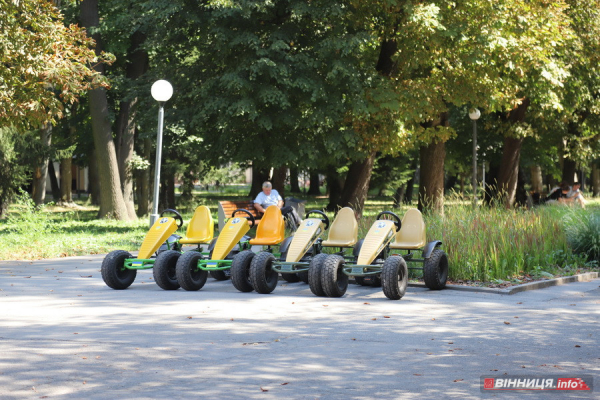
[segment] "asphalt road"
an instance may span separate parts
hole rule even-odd
[[[99,271],[103,255],[38,261],[0,261],[0,399],[364,399],[599,398],[598,392],[553,392],[527,391],[481,392],[480,376],[592,376],[600,386],[600,279],[507,295],[448,290],[438,291],[410,287],[402,301],[389,301],[379,289],[351,285],[344,298],[320,298],[313,296],[306,284],[280,282],[273,294],[238,293],[229,281],[219,282],[210,279],[201,292],[163,291],[153,282],[151,271],[141,271],[129,290],[115,291],[104,285]]]

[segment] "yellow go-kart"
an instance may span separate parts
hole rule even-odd
[[[101,269],[102,278],[108,287],[121,290],[128,288],[134,281],[137,274],[137,270],[144,269],[149,269],[154,267],[159,256],[167,251],[172,250],[177,252],[181,247],[174,232],[183,225],[183,220],[181,216],[177,211],[170,209],[166,209],[161,214],[160,218],[157,219],[148,232],[138,252],[138,256],[134,258],[130,253],[124,250],[115,250],[109,253],[102,262]],[[164,214],[168,212],[175,214],[175,217],[165,217]]]
[[[229,273],[232,266],[234,255],[249,248],[248,242],[250,238],[246,234],[255,223],[254,217],[248,210],[242,209],[238,209],[233,212],[231,217],[221,231],[217,239],[213,243],[209,249],[209,255],[207,258],[201,250],[194,250],[186,252],[178,258],[175,267],[175,272],[178,283],[184,290],[193,291],[199,290],[205,285],[209,272],[216,280],[224,280],[229,279]],[[239,213],[243,213],[248,214],[246,218],[235,217]]]
[[[380,278],[384,293],[389,299],[398,300],[405,296],[408,280],[408,269],[406,261],[422,263],[423,276],[427,287],[431,289],[444,289],[448,273],[448,262],[446,254],[439,247],[443,243],[438,240],[425,243],[425,226],[420,212],[416,209],[409,209],[402,221],[395,213],[387,211],[380,213],[362,242],[355,261],[347,264],[343,257],[336,255],[331,255],[324,261],[321,271],[321,280],[325,294],[330,297],[340,297],[344,295],[347,289],[349,276],[360,277],[376,276]],[[420,250],[423,258],[419,259],[414,257],[414,250]],[[383,219],[386,215],[391,216],[395,221]]]
[[[297,282],[303,278],[300,274],[305,275],[307,281],[312,259],[321,252],[322,235],[329,226],[329,218],[322,211],[313,210],[308,212],[293,236],[285,239],[281,247],[281,252],[279,259],[269,250],[258,253],[251,262],[249,272],[249,279],[252,286],[258,293],[267,294],[272,292],[276,286],[279,272],[287,282]],[[318,214],[323,218],[309,218],[309,214]]]
[[[181,250],[183,245],[196,245],[196,249],[183,253],[186,254],[193,252],[203,257],[207,257],[215,243],[214,234],[214,222],[210,210],[207,206],[200,206],[196,208],[186,232],[186,236],[178,239],[179,248],[162,252],[157,256],[154,264],[153,273],[154,279],[158,286],[165,290],[177,290],[181,285],[178,279],[176,271],[179,259],[183,257]]]
[[[248,242],[250,246],[266,246],[268,251],[258,253],[255,258],[255,253],[248,249],[242,251],[233,257],[231,265],[231,279],[235,288],[242,292],[250,292],[254,290],[265,292],[265,287],[273,289],[276,285],[278,280],[278,273],[272,270],[270,264],[268,266],[265,260],[273,256],[273,246],[280,246],[282,253],[285,249],[282,243],[284,241],[285,229],[285,222],[280,209],[276,206],[272,205],[267,208],[256,229],[256,236]],[[256,286],[250,274],[253,265],[257,263],[265,268],[264,274],[265,279]]]

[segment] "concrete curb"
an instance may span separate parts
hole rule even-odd
[[[518,285],[503,289],[471,286],[455,285],[447,285],[446,289],[461,291],[476,292],[480,292],[494,294],[510,295],[525,291],[545,288],[575,282],[587,282],[598,278],[598,272],[589,272],[581,274],[539,281]],[[418,287],[425,288],[426,286],[421,283],[409,283],[409,287]]]

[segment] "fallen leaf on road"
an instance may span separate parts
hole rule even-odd
[[[268,389],[263,389],[265,388],[260,387],[261,391],[264,392],[268,392]]]
[[[365,302],[363,304],[368,305],[371,303]]]
[[[422,376],[422,374],[412,374],[415,376]]]
[[[463,379],[457,379],[452,382],[459,382],[465,380]]]
[[[280,385],[288,385],[289,383],[290,382],[285,382]]]
[[[390,316],[384,316],[384,318],[390,318]]]
[[[93,275],[88,275],[84,276],[80,275],[80,277],[87,278],[91,278],[92,276]]]
[[[190,319],[194,318],[191,316],[186,317],[189,319]]]
[[[582,346],[578,345],[575,345],[576,348],[580,348]]]
[[[504,321],[504,324],[509,325],[510,325],[510,322],[506,321]]]
[[[371,320],[376,320],[376,318],[372,318]]]

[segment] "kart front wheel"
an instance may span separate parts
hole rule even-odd
[[[156,258],[153,268],[153,276],[155,281],[159,287],[165,290],[177,290],[180,286],[177,279],[176,272],[176,264],[181,255],[180,252],[173,250],[168,250],[160,253]]]
[[[135,279],[138,271],[134,269],[126,269],[124,266],[124,259],[133,258],[129,252],[122,250],[116,250],[109,253],[104,259],[101,266],[101,275],[106,285],[113,289],[120,290],[126,289],[132,284]]]
[[[322,269],[322,286],[327,297],[340,297],[345,294],[348,286],[348,276],[343,271],[344,264],[345,262],[343,257],[336,255],[330,255],[324,261]]]
[[[255,255],[256,254],[248,250],[244,250],[236,255],[233,259],[230,271],[231,271],[231,277],[232,283],[236,289],[242,292],[250,292],[254,290],[249,278],[251,262]]]
[[[448,275],[448,259],[446,253],[437,247],[432,253],[430,257],[425,261],[423,269],[423,276],[425,284],[429,289],[438,290],[445,288]]]
[[[406,262],[401,256],[390,256],[384,263],[382,270],[381,278],[383,289],[385,296],[392,300],[400,300],[405,295],[408,282],[408,271]]]
[[[325,294],[322,283],[322,274],[323,264],[325,260],[328,256],[327,254],[319,254],[313,257],[309,265],[308,276],[308,282],[311,292],[317,296],[323,297]]]
[[[277,284],[279,275],[278,272],[272,269],[272,264],[275,259],[274,255],[269,252],[260,252],[253,259],[250,266],[250,281],[255,290],[259,293],[264,294],[269,294],[274,290]]]
[[[198,262],[202,257],[201,253],[194,251],[188,251],[179,257],[176,267],[176,271],[177,279],[182,288],[187,291],[198,291],[205,285],[208,276],[208,272],[199,268],[198,266]]]

